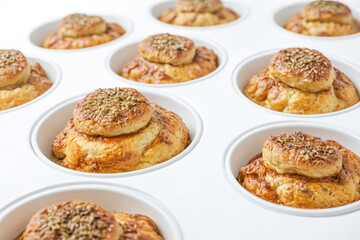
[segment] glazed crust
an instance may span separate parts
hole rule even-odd
[[[73,112],[74,124],[77,131],[90,135],[96,135],[106,137],[113,137],[125,134],[129,134],[137,131],[146,126],[152,117],[153,109],[147,99],[140,93],[134,89],[130,88],[117,88],[113,89],[99,89],[89,94],[79,102],[77,104]]]
[[[335,68],[328,70],[318,70],[321,74],[315,74],[316,77],[320,75],[320,78],[311,78],[307,77],[307,82],[302,79],[295,83],[294,78],[288,77],[287,73],[279,74],[282,69],[275,73],[273,67],[271,75],[269,70],[264,70],[252,77],[244,90],[244,95],[252,101],[259,105],[272,110],[294,114],[316,114],[329,113],[347,108],[355,104],[360,101],[359,94],[351,80],[342,72]],[[324,76],[330,75],[330,79],[334,73],[334,79],[331,86],[326,89],[316,92],[306,91],[287,85],[284,82],[304,88],[308,88],[314,91],[316,88],[311,89],[311,81],[316,86],[321,87],[321,83],[326,86],[330,81]],[[283,78],[279,80],[275,75]],[[321,64],[326,64],[328,65],[325,60]],[[328,74],[326,75],[324,71],[328,71]]]
[[[97,136],[91,136],[80,133],[75,129],[73,120],[70,120],[64,130],[58,134],[53,143],[53,150],[56,156],[61,159],[61,166],[80,171],[99,173],[111,173],[132,171],[149,167],[168,160],[183,151],[189,145],[189,133],[187,128],[179,116],[158,106],[155,104],[151,104],[154,110],[152,118],[147,126],[136,132],[131,134],[108,138]]]
[[[30,73],[30,66],[28,63],[26,58],[20,51],[11,49],[12,50],[0,50],[0,90],[5,89],[12,89],[28,80]]]
[[[301,90],[311,92],[320,92],[332,86],[335,78],[335,73],[330,61],[322,54],[318,51],[305,48],[287,48],[280,51],[273,56],[268,67],[268,74],[279,80],[289,86]]]
[[[142,41],[139,45],[138,50],[141,56],[145,59],[151,62],[163,63],[166,64],[179,65],[191,63],[195,57],[196,49],[195,45],[193,41],[184,37],[176,35],[171,35],[167,33],[163,34],[159,34],[150,36]]]
[[[90,47],[95,46],[109,42],[120,37],[125,34],[125,30],[119,25],[115,23],[106,23],[107,27],[105,32],[101,34],[88,35],[77,37],[62,37],[58,36],[58,33],[53,33],[48,36],[44,41],[43,46],[44,48],[55,49],[77,49]]]
[[[296,33],[313,36],[342,36],[354,34],[360,32],[360,23],[352,16],[351,11],[348,7],[338,2],[324,1],[318,1],[307,4],[302,10],[301,14],[297,14],[291,17],[285,26],[285,29]],[[316,5],[325,5],[325,7],[316,7]]]
[[[219,0],[178,0],[176,7],[176,11],[181,12],[186,12],[205,13],[210,13],[218,11],[223,7],[222,2]]]
[[[112,213],[105,210],[96,204],[79,200],[70,200],[72,201],[54,204],[44,208],[35,213],[27,226],[22,238],[24,240],[53,239],[99,239],[118,240],[123,231]]]
[[[298,174],[292,174],[286,173],[282,174],[272,169],[267,167],[263,158],[260,154],[254,157],[247,166],[243,167],[240,171],[237,179],[242,186],[250,192],[263,199],[271,202],[288,206],[300,208],[326,208],[337,207],[357,201],[360,199],[359,179],[360,173],[360,159],[354,153],[332,140],[328,140],[323,142],[340,152],[342,161],[342,165],[341,169],[336,175],[326,176],[319,178],[314,178]]]
[[[119,240],[134,240],[138,239],[145,240],[164,240],[160,233],[155,223],[148,217],[143,215],[138,214],[116,213],[114,215],[116,219],[120,225],[124,230],[124,232]]]
[[[150,62],[139,56],[134,59],[130,61],[124,66],[119,74],[123,77],[134,81],[146,83],[159,84],[167,84],[184,82],[196,79],[204,76],[210,73],[216,69],[218,65],[217,62],[217,57],[214,51],[206,48],[202,46],[196,46],[196,53],[192,63],[177,66],[169,64],[165,64]]]
[[[175,25],[186,26],[210,26],[228,23],[233,21],[239,18],[240,16],[229,8],[224,8],[224,7],[219,10],[215,12],[180,12],[175,9],[170,9],[166,10],[160,15],[159,20],[166,23]]]
[[[97,16],[89,16],[82,14],[72,14],[65,17],[61,20],[59,28],[57,33],[59,37],[79,37],[89,35],[97,35],[105,33],[107,27],[105,21],[101,17]]]
[[[4,110],[12,108],[21,105],[30,101],[36,98],[48,90],[54,83],[47,79],[46,74],[38,62],[30,66],[31,70],[30,76],[26,81],[19,85],[14,88],[8,89],[0,89],[0,110]]]

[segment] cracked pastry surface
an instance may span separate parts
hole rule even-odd
[[[148,37],[140,43],[138,48],[140,55],[135,58],[124,65],[119,74],[123,77],[127,79],[139,82],[157,84],[167,84],[184,82],[196,79],[204,76],[215,70],[218,66],[217,61],[217,57],[214,51],[202,46],[196,46],[191,40],[181,36],[173,35],[165,33],[167,34],[159,34]]]
[[[76,127],[75,118],[70,120],[63,131],[58,134],[52,145],[54,153],[60,160],[61,166],[80,171],[99,173],[107,173],[126,172],[146,168],[163,162],[175,156],[184,150],[189,145],[189,131],[179,116],[153,103],[149,103],[143,99],[139,105],[132,105],[129,114],[135,116],[134,118],[127,117],[127,107],[124,114],[120,110],[117,117],[121,118],[124,117],[121,121],[110,121],[110,126],[106,131],[111,133],[111,129],[117,130],[118,126],[121,131],[127,129],[133,130],[124,134],[121,133],[115,136],[109,137],[101,135],[90,135],[83,132],[81,127]],[[130,95],[139,97],[140,93],[133,89],[128,89],[116,88],[114,89],[103,89],[111,96],[118,96],[113,92],[124,92]],[[99,119],[95,120],[98,115],[93,115],[89,120],[88,127],[92,122],[96,125]],[[97,127],[91,130],[97,131],[102,129]],[[105,126],[108,120],[105,116]],[[151,118],[146,120],[149,113]],[[90,93],[85,99],[89,96],[94,96]],[[108,114],[113,114],[110,110]],[[82,125],[83,121],[78,124]],[[85,127],[86,131],[89,129]]]
[[[36,212],[32,217],[27,226],[25,231],[16,238],[16,240],[52,239],[57,240],[74,239],[78,240],[93,239],[105,240],[109,239],[120,240],[136,240],[140,239],[157,240],[163,240],[157,226],[149,217],[139,214],[117,213],[108,212],[100,206],[93,203],[80,200],[70,200],[72,201],[63,202],[51,205]]]
[[[72,14],[65,17],[60,21],[60,24],[57,32],[51,34],[44,40],[43,47],[53,49],[75,49],[91,47],[109,42],[122,36],[126,31],[119,25],[115,23],[108,23],[104,21],[101,17],[97,16],[90,16],[83,14],[77,14]]]
[[[325,1],[321,0],[319,1],[314,1],[309,3],[302,9],[301,13],[295,15],[289,19],[285,26],[285,29],[297,33],[313,36],[342,36],[354,34],[360,32],[360,24],[352,15],[350,8],[343,4],[339,2],[333,1]]]
[[[29,64],[25,56],[19,50],[0,50],[0,111],[12,108],[28,102],[36,98],[45,92],[51,87],[53,83],[47,79],[45,71],[42,68],[39,63]]]
[[[265,200],[275,203],[292,207],[303,208],[328,208],[341,206],[360,200],[360,159],[357,155],[333,140],[325,140],[300,132],[296,132],[291,134],[282,134],[268,138],[263,147],[263,152],[253,157],[247,166],[243,167],[239,172],[237,179],[244,188],[255,195]]]
[[[261,71],[250,79],[249,83],[244,90],[244,95],[252,101],[259,105],[272,110],[288,113],[297,114],[320,114],[333,112],[347,108],[359,102],[360,98],[357,90],[351,80],[343,73],[339,70],[333,67],[331,63],[324,55],[317,51],[304,48],[288,48],[280,51],[273,56],[267,69]]]
[[[237,19],[240,17],[237,13],[228,8],[223,7],[221,0],[178,0],[177,4],[175,9],[170,9],[166,10],[159,16],[159,20],[166,23],[175,25],[188,26],[210,26],[228,23]]]

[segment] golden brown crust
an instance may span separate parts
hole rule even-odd
[[[131,88],[112,88],[107,89],[99,89],[89,94],[79,102],[77,104],[73,112],[74,122],[76,130],[87,135],[97,135],[105,137],[112,137],[135,132],[146,126],[152,117],[153,109],[147,99],[140,93],[136,90]]]
[[[101,17],[97,16],[91,16],[75,13],[77,14],[71,14],[65,17],[60,21],[60,25],[57,33],[59,37],[79,37],[89,35],[97,35],[105,33],[107,27],[105,21]]]
[[[96,32],[100,32],[95,29],[89,30],[85,30],[84,33],[78,34],[73,34],[71,30],[66,33],[71,32],[71,33],[65,36],[61,36],[63,35],[62,31],[59,36],[59,32],[50,34],[44,41],[43,46],[44,48],[57,49],[77,49],[90,47],[95,46],[109,42],[120,37],[125,34],[125,30],[119,25],[115,23],[106,23],[106,28],[105,32],[97,34],[93,34],[89,35],[89,33]],[[68,35],[73,35],[80,35],[76,37],[68,37]],[[102,22],[100,28],[103,25]]]
[[[20,84],[28,80],[30,73],[30,66],[28,63],[26,58],[20,51],[11,49],[12,50],[0,50],[0,90],[7,89],[13,89]]]
[[[181,12],[186,12],[205,13],[205,12],[210,13],[215,12],[219,10],[223,7],[222,2],[219,0],[178,0],[176,7],[176,11]]]
[[[192,62],[196,52],[196,48],[194,42],[191,40],[181,36],[166,33],[164,34],[158,34],[150,36],[142,41],[139,45],[138,50],[141,56],[145,59],[151,62],[155,62],[167,64],[178,65],[187,64]]]
[[[263,70],[251,78],[248,84],[244,90],[244,95],[252,101],[259,105],[272,110],[288,113],[297,114],[316,114],[329,113],[347,108],[355,104],[360,101],[358,92],[349,78],[342,72],[334,68],[328,69],[329,64],[325,59],[319,58],[323,60],[320,64],[325,66],[319,68],[320,74],[314,72],[314,78],[311,74],[305,79],[300,78],[297,82],[292,77],[294,73],[291,74],[280,72],[285,70],[278,67],[272,68],[272,72],[269,71],[270,67],[266,70]],[[316,92],[306,91],[287,85],[288,84],[296,85],[298,87],[311,89],[313,91],[317,89],[310,86],[312,82],[318,89],[327,84],[331,81],[325,79],[327,75],[330,75],[330,80],[334,74],[334,79],[331,86],[326,89]],[[280,69],[276,73],[274,69]],[[292,69],[290,67],[288,71]]]
[[[297,14],[290,18],[288,22],[286,23],[285,28],[286,29],[293,32],[313,36],[342,36],[354,34],[360,32],[360,23],[352,16],[351,11],[347,6],[343,4],[338,2],[328,1],[315,1],[306,5],[302,10],[301,14]]]
[[[133,240],[137,239],[146,240],[164,240],[160,233],[155,223],[148,217],[143,215],[138,214],[116,213],[114,215],[116,219],[120,225],[124,229],[124,233],[121,236],[119,240]]]
[[[68,239],[71,235],[71,239],[101,239],[118,240],[123,231],[112,213],[105,210],[96,204],[79,200],[70,200],[72,201],[54,204],[40,210],[34,214],[26,228],[26,229],[22,237],[25,240],[52,239]]]
[[[119,74],[123,77],[131,80],[144,83],[161,84],[167,84],[184,82],[196,79],[204,76],[210,73],[216,69],[218,65],[217,62],[217,57],[214,51],[206,48],[202,46],[198,46],[196,49],[196,55],[191,63],[178,66],[167,64],[156,63],[150,62],[144,59],[140,56],[136,57],[135,59],[130,61],[124,66]]]
[[[247,166],[243,167],[240,171],[237,179],[242,186],[250,192],[259,197],[271,202],[288,206],[302,208],[327,208],[340,206],[351,203],[360,199],[360,190],[359,186],[360,172],[360,158],[350,151],[334,141],[330,140],[323,142],[330,147],[337,150],[340,154],[342,163],[340,171],[334,175],[317,178],[310,177],[300,174],[280,173],[275,170],[267,167],[264,160],[260,154],[254,157]]]
[[[12,89],[0,89],[0,110],[4,110],[12,108],[21,105],[30,101],[36,98],[48,90],[54,83],[47,79],[46,74],[42,68],[39,63],[34,63],[36,64],[31,65],[31,71],[30,76],[27,81],[19,85]]]
[[[166,23],[175,25],[186,26],[210,26],[228,23],[233,21],[239,18],[240,16],[229,8],[224,8],[224,7],[215,12],[180,12],[175,9],[170,9],[166,10],[159,16],[159,20]]]
[[[333,1],[325,1],[322,0],[318,1],[314,1],[309,3],[305,5],[301,12],[301,17],[306,20],[309,21],[337,22],[343,24],[350,24],[352,21],[352,17],[351,10],[345,5],[339,2]]]
[[[318,51],[306,48],[288,48],[278,51],[272,58],[268,67],[268,73],[287,85],[304,91],[317,92],[327,89],[332,85],[335,78],[335,73],[330,61],[322,54]]]
[[[263,145],[263,149],[262,156],[264,164],[266,167],[275,171],[280,174],[297,174],[314,178],[319,178],[331,176],[338,174],[342,167],[342,157],[340,151],[332,146],[328,143],[321,141],[320,137],[316,137],[300,132],[296,132],[292,134],[281,134],[278,136],[269,137]]]
[[[154,110],[152,118],[147,126],[137,132],[131,134],[108,138],[97,136],[91,136],[80,133],[75,129],[73,120],[70,120],[64,130],[58,134],[53,143],[53,150],[56,156],[62,159],[60,164],[64,167],[80,171],[100,173],[111,173],[132,171],[149,167],[168,160],[183,151],[189,145],[189,133],[187,128],[179,116],[158,106],[155,104],[151,104]]]

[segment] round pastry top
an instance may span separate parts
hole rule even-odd
[[[27,62],[26,58],[20,51],[11,49],[13,50],[0,50],[0,87],[5,87],[20,83],[28,79],[30,75],[30,67]]]
[[[68,238],[74,239],[119,239],[122,230],[112,213],[106,211],[96,204],[79,200],[73,200],[71,201],[55,204],[40,210],[32,217],[24,233],[23,238],[24,240],[33,239],[70,239]]]
[[[186,64],[191,62],[195,56],[196,52],[196,48],[194,42],[191,40],[181,36],[164,33],[150,36],[142,41],[139,45],[138,49],[141,56],[145,59],[152,62],[168,63],[170,64],[177,65]]]
[[[315,178],[328,177],[337,174],[342,168],[342,156],[339,150],[334,147],[329,143],[321,140],[321,138],[312,136],[308,134],[300,132],[296,132],[291,134],[281,134],[278,136],[269,137],[264,144],[263,149],[263,158],[265,165],[281,174],[287,173],[290,174],[297,174]]]
[[[61,20],[60,25],[58,31],[58,35],[62,36],[63,37],[76,37],[88,35],[99,34],[103,33],[106,31],[107,27],[106,23],[101,17],[97,16],[89,16],[84,14],[74,13],[76,14],[71,14],[65,17]]]
[[[89,94],[76,105],[73,114],[75,126],[78,131],[91,135],[99,135],[109,137],[135,132],[146,126],[152,117],[153,109],[147,99],[140,93],[136,90],[131,88],[111,88],[107,89],[99,89]]]
[[[320,0],[322,1],[314,1],[307,4],[302,10],[301,15],[304,19],[309,20],[330,21],[337,21],[335,17],[346,17],[350,16],[351,18],[351,12],[350,8],[343,4],[339,2],[333,1],[324,1]]]
[[[222,2],[219,0],[179,0],[176,6],[176,10],[180,12],[198,12],[196,13],[205,12],[215,12],[219,10],[223,7]]]
[[[269,73],[277,78],[284,83],[292,87],[305,91],[316,92],[326,89],[332,85],[335,75],[331,62],[323,54],[318,51],[306,48],[288,48],[280,51],[273,56],[268,67]]]

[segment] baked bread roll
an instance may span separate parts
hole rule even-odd
[[[360,180],[360,158],[355,154],[335,141],[331,140],[324,141],[319,138],[300,132],[269,137],[264,144],[262,154],[258,154],[250,161],[248,165],[242,168],[239,173],[237,179],[242,186],[250,192],[263,199],[271,202],[297,208],[328,208],[341,206],[360,200],[360,194],[359,184]]]
[[[360,100],[358,92],[352,82],[344,73],[333,67],[331,63],[324,55],[317,51],[304,48],[288,48],[280,51],[273,56],[267,69],[261,71],[251,78],[244,91],[245,96],[257,104],[269,109],[282,112],[294,114],[319,114],[332,112],[344,109],[356,104]]]
[[[166,10],[160,15],[159,20],[166,23],[175,25],[190,26],[209,26],[223,24],[233,21],[239,18],[239,15],[228,8],[224,8],[220,0],[178,0],[177,4],[175,9],[170,9]]]
[[[318,1],[314,1],[307,4],[302,10],[300,14],[297,14],[290,18],[288,22],[286,23],[285,28],[290,31],[306,35],[317,36],[341,36],[354,34],[360,32],[360,24],[357,20],[353,18],[351,11],[347,6],[339,2],[333,1],[325,1],[322,0]]]
[[[90,47],[106,43],[122,36],[126,31],[119,25],[115,23],[106,23],[101,17],[97,16],[90,16],[76,13],[67,16],[60,21],[60,24],[57,32],[49,35],[45,40],[43,44],[43,48],[58,49],[76,49]]]
[[[121,70],[119,74],[123,77],[133,81],[156,84],[168,84],[184,82],[205,76],[217,68],[217,57],[213,50],[207,48],[202,46],[195,46],[194,42],[184,37],[165,33],[167,34],[159,34],[148,37],[139,44],[138,49],[140,55],[133,60],[129,61]]]
[[[0,50],[0,111],[12,108],[21,105],[34,99],[44,93],[51,87],[53,83],[47,79],[46,74],[39,63],[31,64],[28,63],[25,56],[19,50]]]
[[[91,93],[78,103],[74,111],[74,118],[69,121],[64,130],[59,133],[52,144],[54,153],[60,160],[61,166],[79,171],[98,173],[112,173],[133,171],[149,167],[166,161],[183,151],[189,145],[189,131],[179,116],[153,103],[149,103],[141,94],[134,89],[120,88],[113,89],[101,89]]]
[[[15,240],[26,240],[51,239],[55,240],[59,239],[98,239],[104,240],[108,239],[121,240],[137,240],[141,239],[154,240],[163,240],[157,226],[149,217],[139,214],[117,213],[112,213],[105,210],[100,206],[93,203],[80,200],[71,200],[71,201],[54,204],[44,208],[35,213],[27,226],[25,231],[18,236]]]
[[[40,210],[33,215],[22,236],[23,240],[54,239],[100,239],[119,240],[123,230],[117,222],[113,214],[105,210],[96,204],[79,200],[72,200],[70,201],[51,205]]]

